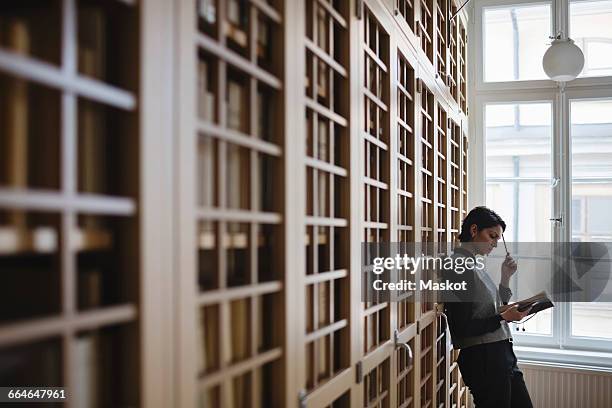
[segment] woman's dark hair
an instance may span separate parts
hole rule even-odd
[[[458,241],[465,242],[471,241],[470,226],[476,224],[478,232],[483,229],[500,225],[503,231],[505,231],[506,225],[502,218],[492,210],[484,206],[478,206],[471,210],[463,221]]]

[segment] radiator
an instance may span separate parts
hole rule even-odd
[[[534,408],[612,408],[612,373],[608,372],[568,367],[562,367],[550,365],[530,364],[519,364],[522,371],[533,402]]]

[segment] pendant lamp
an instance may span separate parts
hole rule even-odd
[[[552,42],[549,48],[544,54],[542,63],[544,71],[553,81],[560,82],[566,82],[574,80],[581,72],[584,66],[584,56],[582,50],[576,45],[572,39],[568,38],[563,38],[559,34]]]

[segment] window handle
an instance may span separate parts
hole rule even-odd
[[[559,217],[555,218],[549,218],[549,220],[555,222],[559,224],[562,224],[563,220],[563,217]]]
[[[558,186],[560,181],[560,178],[556,177],[554,177],[553,179],[552,177],[551,184],[551,188],[554,188]]]

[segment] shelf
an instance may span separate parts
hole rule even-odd
[[[0,227],[0,255],[6,255],[18,253],[31,252],[42,254],[47,254],[56,253],[59,249],[59,235],[57,229],[52,227],[38,227],[31,229],[27,229],[11,227]],[[73,251],[109,250],[113,245],[112,233],[104,230],[84,229],[73,229],[71,241]]]
[[[79,96],[124,110],[129,111],[135,110],[137,106],[135,95],[130,92],[107,84],[98,80],[78,75],[70,75],[58,68],[50,64],[19,55],[13,52],[7,51],[0,49],[0,70],[16,76],[58,89],[76,93]]]

